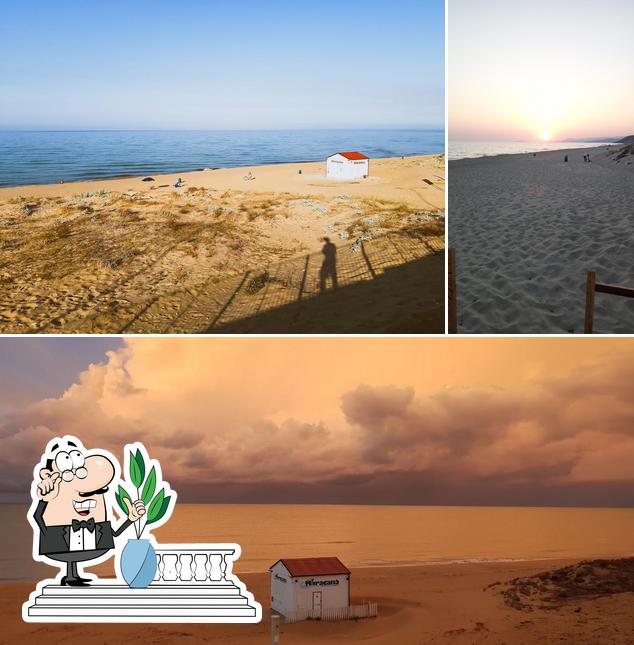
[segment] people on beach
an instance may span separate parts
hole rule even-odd
[[[179,178],[178,179],[174,185],[175,188],[180,188],[183,184],[182,180],[183,179]]]
[[[565,155],[564,161],[567,162],[568,162],[568,155]]]
[[[326,242],[322,248],[322,251],[324,258],[320,271],[320,291],[323,293],[326,289],[326,282],[329,277],[331,279],[333,290],[338,287],[336,260],[336,245],[330,241],[330,237],[324,237],[322,241]]]
[[[251,171],[249,171],[249,173],[245,176],[242,178],[246,181],[250,181],[255,179],[255,177]]]

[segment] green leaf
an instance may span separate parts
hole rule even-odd
[[[171,496],[166,496],[163,500],[159,513],[154,517],[146,522],[149,524],[157,522],[164,517],[168,509],[170,502]]]
[[[146,480],[141,494],[141,498],[144,504],[147,506],[152,498],[154,494],[156,487],[156,481],[157,481],[155,468],[153,465]]]
[[[161,489],[151,502],[147,511],[147,523],[149,524],[157,521],[160,512],[163,504],[165,491]]]
[[[140,477],[142,483],[145,477],[146,469],[146,468],[143,456],[140,450],[141,449],[137,449],[136,456],[136,461],[139,467],[139,468],[141,475]]]
[[[118,490],[115,496],[118,504],[121,509],[127,518],[129,511],[124,502],[125,497],[132,502],[130,495],[127,492],[120,484]]]
[[[135,455],[131,452],[130,454],[129,464],[130,478],[133,484],[136,488],[140,487],[143,481],[143,477],[141,475],[141,471]]]

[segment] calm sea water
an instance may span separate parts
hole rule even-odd
[[[265,571],[278,559],[285,557],[337,556],[350,567],[400,566],[454,562],[600,557],[634,555],[634,509],[438,507],[280,505],[196,505],[178,504],[170,522],[155,532],[158,542],[238,542],[242,548],[242,556],[235,566],[236,572]],[[0,510],[0,580],[35,579],[51,575],[51,568],[33,562],[31,555],[32,532],[26,520],[27,505],[3,504]]]
[[[0,131],[0,187],[66,181],[75,181],[155,173],[182,172],[210,167],[231,167],[274,163],[321,160],[334,152],[351,149],[360,151],[371,157],[384,157],[420,154],[434,154],[444,152],[444,130],[272,130],[250,131],[70,131],[24,132]]]
[[[607,144],[584,142],[557,142],[513,141],[455,141],[449,140],[447,158],[451,160],[508,154],[530,153],[551,150],[569,149],[601,146]]]

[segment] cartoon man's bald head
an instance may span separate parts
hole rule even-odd
[[[37,487],[38,497],[48,503],[44,515],[46,526],[70,524],[74,518],[93,519],[98,523],[106,520],[106,508],[104,496],[116,473],[114,465],[106,454],[92,453],[88,454],[79,441],[70,439],[56,441],[50,446],[45,454],[44,464],[39,471],[40,482]]]

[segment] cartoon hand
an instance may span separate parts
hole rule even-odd
[[[61,479],[60,472],[54,472],[50,475],[45,476],[37,486],[37,495],[40,500],[48,502],[58,496]]]
[[[133,503],[127,498],[124,498],[124,502],[128,510],[128,519],[133,522],[135,522],[141,518],[146,512],[145,506],[142,500],[138,500]]]

